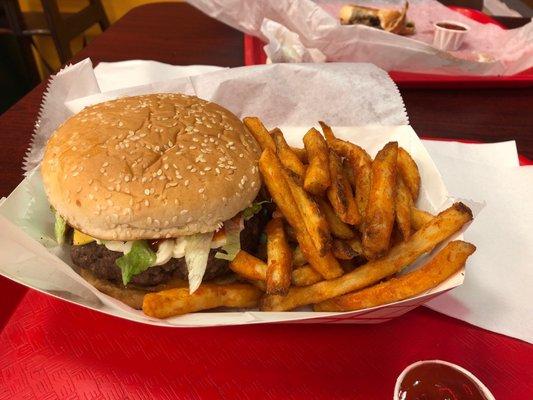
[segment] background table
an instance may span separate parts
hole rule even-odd
[[[0,277],[3,304],[0,308],[0,398],[146,398],[154,395],[163,398],[330,398],[391,399],[395,377],[407,364],[420,359],[439,358],[458,363],[471,370],[492,389],[498,399],[533,399],[531,368],[533,364],[533,346],[483,330],[423,308],[418,309],[398,319],[379,325],[260,325],[241,327],[178,330],[145,326],[105,316],[44,296]],[[134,9],[75,57],[76,61],[90,56],[93,62],[133,59],[151,59],[174,64],[211,64],[223,66],[243,65],[243,35],[184,4],[167,3],[144,6]],[[533,89],[437,90],[401,89],[413,129],[426,136],[496,141],[515,139],[522,154],[533,159],[533,115],[531,108]],[[22,179],[22,160],[30,139],[44,88],[43,83],[0,117],[1,159],[0,196],[7,196]]]

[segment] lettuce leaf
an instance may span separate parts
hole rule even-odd
[[[214,257],[219,259],[223,259],[228,261],[232,261],[236,257],[237,253],[241,250],[240,241],[240,223],[229,220],[224,223],[224,227],[226,235],[226,244],[220,248],[225,252],[218,251]]]
[[[54,231],[56,240],[59,245],[64,245],[65,241],[67,226],[66,220],[63,219],[59,214],[60,213],[55,212],[55,218]]]
[[[197,290],[201,283],[205,272],[208,260],[212,238],[213,238],[213,232],[207,232],[209,233],[196,234],[184,237],[186,241],[185,248],[185,259],[188,272],[189,292],[191,294]]]
[[[251,203],[253,204],[251,205],[245,209],[244,209],[242,214],[245,220],[249,220],[250,219],[256,214],[260,212],[263,204],[271,202],[268,199],[264,201]]]
[[[143,240],[134,241],[130,251],[115,261],[117,266],[121,268],[123,285],[126,285],[130,282],[132,277],[143,272],[155,263],[156,259],[156,254],[152,251],[147,242]]]

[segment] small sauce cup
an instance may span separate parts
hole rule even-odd
[[[434,36],[433,45],[439,49],[445,51],[454,51],[459,49],[465,38],[470,28],[468,25],[458,22],[445,20],[447,21],[440,21],[434,24],[435,31],[434,32]]]
[[[454,386],[460,390],[466,386],[470,387],[467,391],[478,393],[478,397],[472,396],[471,398],[479,398],[480,394],[484,400],[495,400],[495,398],[488,388],[475,376],[467,370],[455,364],[440,360],[425,360],[413,363],[404,369],[397,379],[394,390],[393,400],[404,400],[415,397],[409,397],[405,392],[406,386],[412,386],[409,382],[413,380],[413,375],[416,377],[414,386],[419,385],[421,386],[430,384],[434,390],[436,389],[443,393],[449,391],[454,392]],[[432,376],[426,373],[433,369],[436,375]],[[452,374],[446,374],[442,373],[451,369]],[[449,380],[454,378],[458,380],[452,382]],[[469,398],[471,397],[456,397],[459,398]],[[407,378],[406,384],[402,385]],[[420,370],[420,375],[416,372]],[[460,393],[454,393],[455,396]],[[436,397],[427,397],[431,399]],[[425,370],[426,374],[424,374],[423,370]]]

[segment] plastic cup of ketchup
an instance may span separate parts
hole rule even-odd
[[[427,360],[415,362],[404,369],[397,379],[394,391],[394,400],[495,400],[495,398],[487,387],[469,371],[457,365],[445,361],[437,360]]]
[[[469,26],[459,22],[453,21],[441,21],[434,24],[435,31],[434,36],[433,45],[441,50],[448,51],[453,51],[458,50],[463,42],[466,35],[469,30]]]

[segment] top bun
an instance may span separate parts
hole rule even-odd
[[[226,221],[251,204],[260,189],[260,180],[257,164],[260,150],[255,140],[236,116],[221,106],[195,97],[181,94],[155,94],[123,98],[91,106],[70,118],[54,133],[47,145],[41,168],[45,189],[51,204],[71,226],[98,239],[113,240],[126,240],[167,238],[216,230]]]

